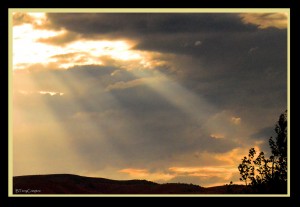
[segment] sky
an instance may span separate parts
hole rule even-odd
[[[13,113],[13,175],[51,174],[64,173],[123,180],[136,179],[145,179],[160,183],[174,182],[179,183],[191,183],[206,187],[232,183],[239,184],[238,165],[251,147],[268,153],[268,139],[274,135],[274,127],[278,118],[287,108],[287,13],[67,13],[13,12],[13,23],[12,45],[13,53],[12,73]]]

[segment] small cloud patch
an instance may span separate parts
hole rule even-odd
[[[65,94],[61,92],[47,91],[39,91],[38,93],[43,95],[47,95],[47,94],[52,96],[57,95],[62,96]]]
[[[251,54],[255,52],[260,48],[257,47],[253,47],[249,49],[248,54]]]
[[[196,41],[194,45],[197,46],[199,46],[203,43],[200,41]]]
[[[210,137],[214,139],[222,139],[226,137],[222,134],[214,133],[215,134],[211,134]]]
[[[236,124],[234,125],[239,125],[241,122],[241,118],[239,117],[231,117],[231,123]]]

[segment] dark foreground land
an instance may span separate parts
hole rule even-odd
[[[160,184],[144,180],[131,180],[121,181],[102,178],[96,178],[86,177],[68,174],[55,174],[53,175],[39,175],[17,176],[13,178],[13,193],[16,194],[239,194],[244,192],[245,186],[241,185],[228,185],[204,188],[197,185],[177,183],[172,183]]]

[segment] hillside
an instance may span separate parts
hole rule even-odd
[[[24,194],[28,193],[35,194],[33,193],[42,194],[220,194],[239,193],[243,190],[244,186],[239,185],[227,186],[219,186],[207,188],[201,187],[197,185],[190,184],[172,183],[160,184],[144,180],[127,180],[121,181],[102,178],[96,178],[67,174],[55,174],[51,175],[37,175],[19,176],[13,177],[13,190],[14,194]]]

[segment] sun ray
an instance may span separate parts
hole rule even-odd
[[[144,78],[152,81],[144,81],[145,84],[159,94],[164,98],[171,104],[189,116],[193,120],[200,125],[206,122],[208,118],[216,113],[217,109],[213,105],[208,103],[201,95],[197,94],[197,95],[182,86],[174,80],[170,79],[167,75],[165,75],[157,70],[154,72],[150,70],[139,71],[131,70],[130,72],[139,78]],[[212,129],[206,128],[209,133],[213,133]]]
[[[129,120],[131,119],[130,115],[124,111],[122,111],[122,105],[119,104],[117,99],[110,94],[99,88],[96,89],[100,91],[89,99],[78,99],[77,97],[81,94],[88,92],[88,89],[84,89],[87,85],[82,86],[81,82],[83,79],[87,79],[99,82],[98,78],[88,73],[83,73],[80,77],[71,74],[63,76],[58,75],[57,73],[53,73],[53,79],[59,80],[58,82],[62,83],[66,96],[72,96],[73,104],[77,107],[76,111],[80,112],[73,115],[72,118],[73,119],[83,120],[88,128],[96,134],[98,138],[94,141],[96,146],[100,141],[109,155],[108,151],[114,151],[113,155],[121,162],[124,158],[119,152],[120,151],[118,148],[123,146],[126,144],[126,140],[122,140],[122,137],[117,136],[119,132],[107,128],[104,120],[97,121],[99,117],[103,113],[105,113],[105,107],[108,111],[113,110],[118,110],[118,113],[121,113],[120,116],[125,117]],[[79,126],[76,130],[78,132],[85,132],[84,126]],[[73,145],[72,147],[77,150],[80,150],[80,146]],[[117,140],[111,139],[111,137],[117,137]],[[99,163],[99,166],[104,165],[104,163]],[[70,133],[71,130],[72,132],[72,128],[68,128]],[[90,140],[83,140],[83,142],[87,142]],[[101,155],[101,148],[99,148],[99,152]],[[130,123],[128,122],[125,124],[130,125]],[[72,73],[72,69],[70,69],[70,73]],[[113,125],[109,127],[113,129]],[[129,127],[130,129],[134,127]]]
[[[29,108],[30,111],[26,111],[26,108],[22,107],[26,99],[30,99],[30,96],[24,95],[23,100],[19,100],[16,93],[14,93],[13,103],[14,113],[13,111],[14,138],[14,151],[14,174],[18,176],[19,172],[30,174],[40,174],[41,172],[48,173],[58,173],[48,169],[46,166],[52,165],[57,158],[55,156],[46,158],[43,156],[51,154],[53,155],[62,151],[67,152],[67,156],[59,159],[65,160],[65,163],[70,163],[63,166],[61,166],[62,170],[68,168],[70,173],[74,173],[75,165],[72,165],[72,160],[80,160],[81,158],[74,152],[70,146],[70,137],[68,133],[64,128],[61,122],[53,112],[52,107],[48,105],[43,101],[44,95],[37,93],[33,94],[35,97],[40,96],[39,98],[31,99],[31,101],[37,101],[35,103],[37,111],[33,108]],[[27,125],[31,123],[27,118],[41,120],[37,122],[35,121],[31,127]],[[34,80],[32,80],[32,84],[36,86],[36,92],[40,89]],[[50,126],[51,131],[45,130]],[[32,132],[27,130],[35,128]],[[27,154],[24,158],[23,154]],[[18,81],[23,81],[19,79]]]

